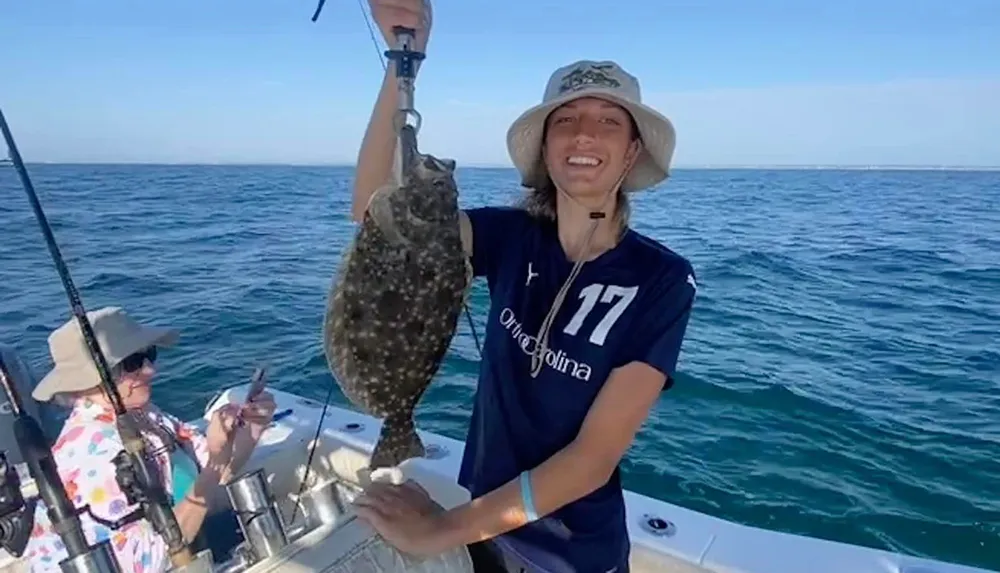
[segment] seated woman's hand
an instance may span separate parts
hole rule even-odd
[[[263,391],[248,403],[242,405],[240,412],[240,417],[244,426],[248,427],[255,443],[266,428],[271,424],[276,407],[272,394],[266,391]]]
[[[233,434],[239,419],[240,406],[236,404],[227,404],[214,411],[205,432],[210,466],[216,471],[220,472],[220,479],[224,481],[227,477],[228,471],[233,454]]]
[[[230,471],[234,473],[240,471],[253,451],[265,429],[271,424],[276,406],[272,395],[265,390],[249,403],[240,406],[240,420],[231,434],[231,442],[232,454],[229,465]]]
[[[213,412],[206,430],[206,439],[210,456],[224,463],[228,462],[231,446],[232,434],[237,425],[239,420],[240,406],[236,404],[226,404]]]

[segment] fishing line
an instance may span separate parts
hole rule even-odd
[[[364,6],[364,0],[357,0],[358,5],[363,17],[378,58],[383,70],[387,71],[387,64],[368,13]],[[463,305],[468,324],[479,356],[482,358],[482,345],[479,338],[468,302],[464,302]],[[321,12],[326,0],[319,0],[317,8],[311,20],[315,22]]]
[[[303,492],[307,484],[319,439],[328,410],[337,383],[331,376],[327,394],[324,400],[322,411],[315,430],[306,463],[305,470],[296,495],[296,501],[292,506],[291,518],[284,521],[290,525],[297,516]],[[382,68],[387,72],[387,65],[384,59],[373,28],[362,0],[358,0],[358,4],[363,16]],[[312,18],[313,23],[317,20],[327,0],[319,0],[317,7]]]
[[[324,402],[320,417],[315,430],[304,473],[296,497],[297,501],[293,505],[291,518],[285,521],[290,525],[297,516],[302,494],[307,484],[313,460],[330,402],[336,385],[335,380],[331,377],[327,395]],[[387,71],[387,63],[376,36],[374,28],[367,12],[364,7],[363,0],[357,0],[364,19],[381,65],[384,71]],[[478,353],[482,359],[482,349],[468,303],[462,302]],[[312,18],[313,23],[317,20],[327,0],[319,0],[317,7]]]
[[[292,524],[297,515],[300,504],[301,496],[305,487],[308,482],[309,473],[317,446],[320,432],[328,410],[328,406],[332,398],[333,392],[336,386],[332,379],[331,380],[321,413],[313,439],[309,454],[307,458],[305,471],[296,496],[296,503],[292,504],[292,513],[291,518],[285,521],[285,523]]]
[[[379,45],[372,25],[367,12],[364,7],[363,0],[357,0],[358,4],[366,23],[372,42],[374,46],[381,65],[384,71],[387,71],[387,64],[384,58],[381,47]],[[325,0],[321,0],[322,4]]]
[[[42,232],[51,257],[55,265],[69,301],[72,313],[77,319],[85,342],[98,371],[102,388],[110,401],[116,415],[125,415],[126,411],[123,401],[112,380],[111,372],[104,355],[97,343],[93,329],[87,316],[78,291],[70,275],[55,238],[18,150],[3,115],[0,110],[0,127],[10,155],[9,160],[16,170]]]
[[[367,11],[364,6],[364,0],[357,0],[359,8],[362,14],[364,19],[381,65],[384,71],[388,68],[382,54],[382,50],[379,45],[376,35]],[[318,4],[310,21],[316,22],[325,4],[326,0],[319,0]]]
[[[357,0],[361,12],[380,63],[385,72],[387,69],[387,64],[381,48],[377,39],[375,31],[367,11],[364,6],[364,0]],[[463,306],[467,320],[478,354],[482,359],[482,347],[470,308],[467,302],[463,302]],[[317,18],[326,0],[320,0],[313,21]]]

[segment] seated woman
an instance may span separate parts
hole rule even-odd
[[[130,318],[120,307],[106,307],[87,314],[126,408],[140,424],[143,437],[158,466],[167,492],[173,496],[173,509],[185,539],[191,542],[202,527],[213,491],[243,467],[276,408],[272,396],[265,391],[247,406],[228,405],[214,413],[205,434],[156,407],[151,400],[151,381],[158,348],[175,344],[179,331],[143,325]],[[91,512],[105,520],[119,520],[139,507],[128,503],[116,480],[112,458],[125,448],[116,427],[116,414],[101,388],[99,374],[93,363],[75,317],[50,334],[48,341],[54,367],[39,383],[32,395],[37,401],[57,401],[72,409],[52,449],[69,501],[77,507],[89,504]],[[163,572],[171,567],[165,542],[144,518],[113,531],[84,514],[80,517],[88,543],[109,539],[123,572]],[[64,545],[50,522],[44,505],[40,503],[35,514],[36,525],[25,554],[34,572],[60,570],[59,562],[67,557]]]

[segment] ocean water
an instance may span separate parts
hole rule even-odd
[[[742,523],[1000,570],[1000,173],[926,171],[678,170],[666,187],[635,197],[633,225],[689,258],[698,272],[699,292],[682,354],[677,386],[663,395],[623,463],[626,486],[645,494]],[[257,360],[270,362],[274,386],[322,400],[331,382],[320,348],[323,305],[338,260],[353,231],[347,215],[351,169],[327,167],[153,166],[30,165],[29,171],[87,309],[117,303],[143,319],[183,328],[182,345],[162,354],[155,391],[160,404],[186,417],[198,416],[205,401],[220,387],[245,381]],[[0,168],[0,340],[15,345],[41,375],[48,366],[46,334],[71,315],[66,297],[13,168]],[[418,422],[425,428],[463,439],[475,382],[478,355],[465,319],[439,376],[419,407]],[[514,171],[481,169],[459,171],[464,206],[511,203],[519,193]],[[480,335],[488,301],[484,283],[475,289],[472,308]],[[335,402],[348,405],[338,390]]]

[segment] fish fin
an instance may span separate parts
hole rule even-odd
[[[393,189],[387,185],[376,190],[370,200],[367,211],[368,215],[381,232],[388,242],[399,245],[408,243],[402,235],[396,228],[392,211],[392,205],[389,199]]]
[[[374,470],[383,467],[394,467],[408,459],[416,457],[422,457],[425,453],[425,448],[415,429],[412,410],[404,414],[390,415],[384,420],[379,437],[371,457],[370,469]]]

